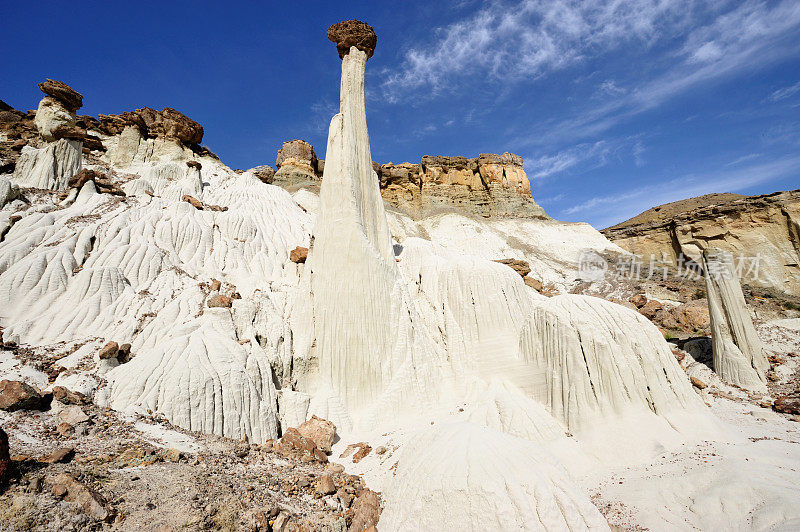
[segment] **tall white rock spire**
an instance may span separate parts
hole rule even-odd
[[[366,120],[364,90],[365,65],[374,50],[376,38],[372,27],[360,22],[347,20],[328,29],[328,38],[337,43],[342,61],[340,112],[332,118],[328,138],[326,160],[320,194],[320,204],[307,265],[310,269],[312,302],[317,355],[322,379],[330,384],[349,412],[354,413],[369,405],[384,391],[398,364],[407,357],[412,335],[411,316],[402,293],[402,282],[395,260],[390,233],[376,175],[373,169]]]

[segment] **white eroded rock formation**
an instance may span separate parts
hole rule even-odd
[[[762,343],[758,336],[749,313],[734,265],[732,254],[716,248],[708,248],[702,253],[713,342],[713,352],[714,370],[723,380],[743,387],[763,389],[766,381],[765,374],[769,367]]]
[[[82,141],[64,138],[47,144],[41,148],[36,148],[29,146],[24,146],[11,180],[19,186],[46,189],[62,190],[66,189],[69,178],[78,173],[82,166]]]
[[[383,494],[388,502],[380,521],[381,527],[388,530],[609,530],[608,525],[588,497],[574,482],[556,459],[533,442],[468,422],[451,422],[443,425],[422,429],[404,449],[399,459],[395,480]]]

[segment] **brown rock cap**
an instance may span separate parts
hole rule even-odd
[[[100,121],[99,130],[106,134],[113,135],[119,134],[126,126],[131,125],[139,129],[141,134],[148,137],[174,138],[187,145],[199,145],[202,140],[204,133],[203,126],[173,108],[165,108],[160,111],[147,107],[117,115],[99,115]]]
[[[46,81],[38,84],[41,91],[62,103],[67,109],[73,112],[82,107],[82,95],[63,82],[47,79]]]
[[[336,43],[340,58],[343,59],[353,46],[365,52],[368,58],[372,57],[377,43],[377,37],[372,27],[365,23],[357,20],[348,20],[330,26],[327,31],[327,35],[330,41]]]

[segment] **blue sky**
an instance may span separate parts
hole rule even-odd
[[[0,84],[0,98],[19,109],[35,108],[41,95],[35,84],[47,77],[64,80],[84,95],[83,114],[117,113],[139,107],[175,107],[205,126],[205,143],[231,167],[240,169],[273,162],[281,141],[304,137],[323,158],[327,125],[338,104],[339,58],[325,37],[327,26],[342,19],[359,18],[376,27],[378,47],[367,68],[367,109],[373,156],[378,162],[418,161],[423,154],[476,156],[480,152],[510,151],[523,156],[535,198],[553,217],[605,227],[661,203],[713,192],[763,193],[800,187],[800,1],[692,0],[377,2],[136,2],[80,2],[26,3],[1,0],[0,13],[6,22],[0,40],[4,66]]]

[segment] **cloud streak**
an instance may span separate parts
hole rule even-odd
[[[770,101],[777,102],[789,98],[800,90],[800,81],[793,85],[774,91],[770,96]]]

